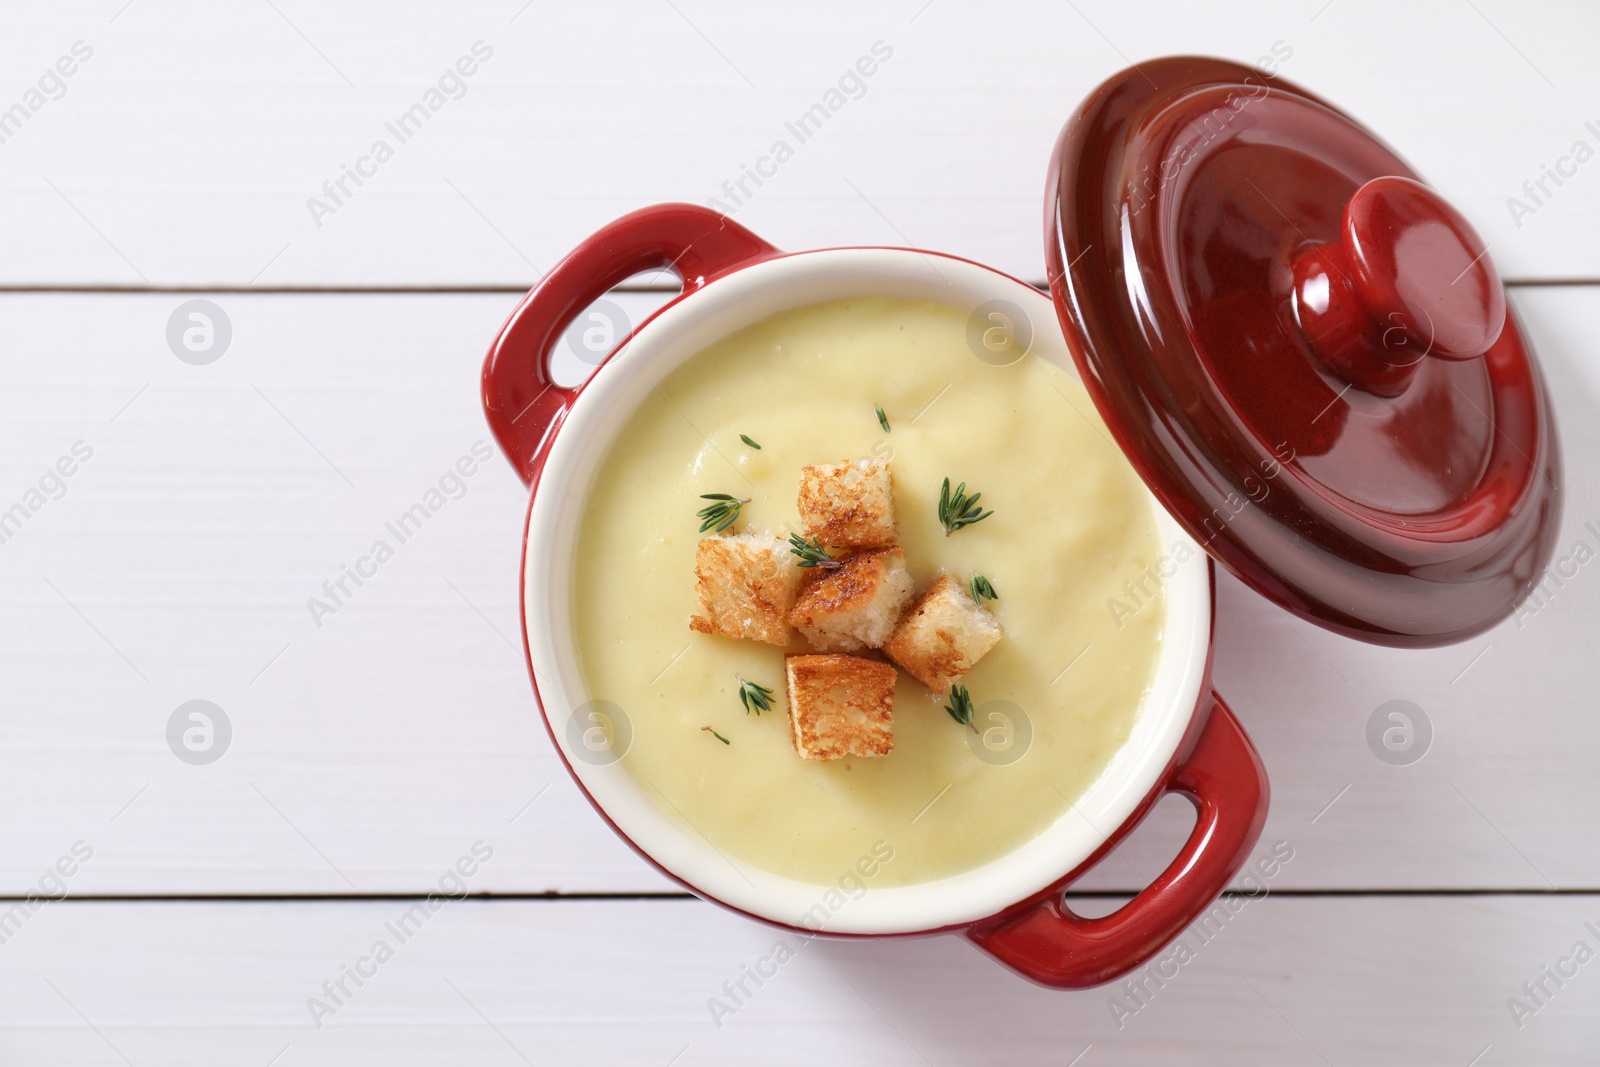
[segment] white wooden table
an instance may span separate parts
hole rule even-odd
[[[797,1063],[1593,1064],[1600,1049],[1600,963],[1572,959],[1577,942],[1600,952],[1599,568],[1575,563],[1539,609],[1459,647],[1408,654],[1359,645],[1290,620],[1231,580],[1221,582],[1217,681],[1263,752],[1275,793],[1263,845],[1287,840],[1295,851],[1266,898],[1252,902],[1153,995],[1047,993],[1009,975],[958,940],[810,945],[720,1027],[706,1005],[779,935],[679,893],[612,837],[565,776],[536,721],[517,635],[515,595],[524,491],[496,457],[335,614],[314,620],[306,602],[487,434],[475,381],[486,344],[523,289],[599,223],[652,201],[717,199],[780,247],[912,242],[1041,279],[1040,199],[1046,157],[1060,123],[1092,85],[1130,61],[1187,50],[1251,61],[1287,50],[1280,72],[1343,105],[1400,147],[1483,231],[1554,386],[1569,470],[1560,555],[1600,547],[1600,489],[1600,162],[1575,162],[1575,141],[1600,150],[1600,9],[1586,2],[1302,0],[1275,4],[966,3],[956,0],[761,6],[718,0],[322,5],[293,0],[6,3],[0,33],[0,508],[27,512],[0,544],[5,737],[0,767],[0,1064]],[[728,200],[741,175],[877,41],[893,54],[753,195]],[[475,845],[492,853],[467,886],[346,996],[326,992]],[[1187,826],[1172,800],[1089,884],[1103,910],[1162,866]],[[1368,716],[1395,698],[1423,708],[1434,736],[1422,761],[1394,767],[1368,750]],[[169,717],[196,698],[216,703],[232,727],[224,758],[194,766],[168,748]],[[193,298],[220,306],[232,338],[213,363],[183,362],[168,344],[168,319]],[[635,317],[666,298],[658,278],[617,297]],[[1532,203],[1545,164],[1568,173]],[[386,127],[424,103],[403,142]]]

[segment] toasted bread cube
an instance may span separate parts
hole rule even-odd
[[[792,655],[785,657],[788,705],[795,748],[802,759],[837,759],[849,756],[874,757],[889,755],[893,747],[892,713],[897,670],[890,664],[848,655]]]
[[[808,536],[827,546],[855,549],[888,547],[897,543],[889,466],[886,460],[863,459],[832,465],[809,465],[802,468],[798,502],[799,516]]]
[[[901,619],[882,649],[893,661],[928,687],[936,696],[941,697],[999,641],[1003,632],[999,623],[987,609],[976,604],[963,586],[946,573],[941,573],[933,584]]]
[[[781,646],[788,644],[791,633],[786,617],[793,606],[800,578],[799,569],[792,565],[787,544],[768,535],[749,533],[732,536],[710,536],[701,538],[697,548],[695,574],[700,614],[690,617],[689,627],[697,632],[760,641]]]
[[[838,568],[808,568],[788,619],[819,652],[843,652],[882,646],[913,596],[914,586],[899,548],[868,550],[844,559]]]

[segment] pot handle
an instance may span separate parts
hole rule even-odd
[[[643,208],[617,219],[590,236],[549,271],[520,303],[500,331],[485,361],[482,380],[484,412],[498,442],[525,483],[530,483],[544,462],[542,458],[582,387],[557,386],[550,377],[550,359],[564,332],[581,311],[625,279],[652,268],[670,269],[681,279],[685,296],[725,272],[778,253],[776,248],[722,214],[694,204],[674,203]]]
[[[1164,791],[1184,794],[1197,807],[1197,823],[1177,857],[1155,881],[1115,913],[1091,920],[1074,914],[1064,905],[1062,884],[1019,913],[975,925],[966,932],[969,939],[999,961],[1033,981],[1055,988],[1080,989],[1108,982],[1137,967],[1174,938],[1217,898],[1248,857],[1258,838],[1266,815],[1269,787],[1261,760],[1234,715],[1214,692],[1209,695],[1213,705],[1197,744],[1166,782]]]

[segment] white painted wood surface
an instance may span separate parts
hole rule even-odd
[[[218,7],[199,0],[87,0],[10,8],[0,40],[6,108],[80,39],[94,56],[0,148],[0,228],[8,237],[0,280],[11,283],[226,285],[526,284],[602,221],[653,201],[721,199],[781,247],[906,242],[961,254],[1034,280],[1043,277],[1040,192],[1053,139],[1077,101],[1129,61],[1182,52],[1214,53],[1247,62],[1287,49],[1281,75],[1312,87],[1375,127],[1445,191],[1483,231],[1508,277],[1600,278],[1600,163],[1565,164],[1574,174],[1517,227],[1506,202],[1584,139],[1600,149],[1600,70],[1593,61],[1600,11],[1585,0],[1432,4],[1360,0],[1144,4],[1036,2],[1000,5],[921,0],[772,7],[720,0],[562,5],[512,0],[440,4],[315,5],[295,0]],[[404,143],[385,129],[481,39],[494,55]],[[880,40],[894,54],[805,144],[785,130]],[[306,203],[385,138],[394,152],[336,211],[315,221]],[[723,188],[784,138],[795,152],[745,204],[732,204]]]
[[[1220,580],[1217,680],[1265,756],[1275,795],[1265,837],[1296,848],[1273,889],[1118,1031],[1103,992],[1065,997],[1028,987],[958,941],[811,945],[719,1031],[704,1002],[770,948],[774,933],[691,899],[483,900],[450,905],[320,1031],[304,1003],[415,901],[323,897],[423,893],[477,840],[495,850],[468,885],[475,894],[654,894],[676,890],[607,832],[561,771],[532,712],[514,600],[524,491],[496,456],[320,628],[305,603],[476,444],[487,441],[475,380],[484,348],[524,285],[604,220],[652,201],[720,199],[781,247],[914,242],[1040,278],[1039,194],[1049,145],[1078,98],[1125,62],[1188,50],[1253,61],[1283,42],[1283,72],[1370,122],[1468,213],[1512,279],[1600,283],[1600,164],[1583,163],[1518,226],[1506,201],[1583,140],[1599,150],[1599,10],[1587,3],[1024,4],[989,7],[949,0],[766,9],[726,2],[337,6],[100,0],[0,8],[0,514],[81,441],[93,454],[0,548],[5,743],[0,757],[0,896],[58,890],[48,871],[74,852],[67,894],[0,939],[0,1063],[102,1063],[605,1062],[1153,1063],[1591,1063],[1600,1025],[1591,963],[1518,1030],[1505,1002],[1600,923],[1600,845],[1596,845],[1600,584],[1584,563],[1534,612],[1464,646],[1424,653],[1377,650],[1295,623],[1225,576]],[[1600,284],[1519,286],[1513,295],[1554,386],[1568,464],[1561,555],[1600,544],[1599,356]],[[494,53],[358,191],[316,226],[307,204],[479,39]],[[880,39],[894,56],[744,204],[722,190]],[[1166,861],[1187,823],[1172,800],[1085,887],[1135,890]],[[164,740],[169,715],[191,698],[217,702],[235,731],[226,756],[208,767],[180,763]],[[196,296],[221,305],[233,329],[229,351],[209,367],[180,363],[166,343],[169,315]],[[1367,748],[1368,716],[1396,698],[1422,707],[1435,735],[1420,763],[1390,767]],[[94,54],[12,132],[2,117],[80,39]],[[478,292],[291,294],[294,287],[474,289]],[[635,322],[665,295],[619,294]]]
[[[336,614],[315,621],[306,605],[477,442],[489,440],[475,396],[481,349],[516,299],[513,295],[216,295],[234,330],[230,351],[209,367],[180,363],[165,346],[166,318],[189,295],[13,294],[0,297],[0,511],[80,438],[95,450],[67,488],[0,548],[0,591],[16,609],[0,617],[0,639],[13,657],[8,705],[18,730],[0,757],[0,797],[18,813],[0,857],[0,886],[15,892],[78,838],[97,848],[74,890],[93,893],[384,892],[412,890],[469,838],[484,836],[502,850],[480,888],[500,892],[658,891],[671,887],[611,837],[558,766],[531,703],[515,611],[524,490],[497,456]],[[1302,849],[1284,884],[1304,888],[1600,888],[1600,850],[1589,831],[1600,801],[1592,754],[1600,749],[1600,662],[1588,651],[1600,611],[1600,584],[1585,566],[1539,610],[1462,646],[1420,653],[1380,650],[1296,623],[1224,576],[1218,614],[1217,684],[1262,749],[1275,790],[1269,831]],[[1580,540],[1600,548],[1583,523],[1600,518],[1600,429],[1591,416],[1600,388],[1589,324],[1600,319],[1600,288],[1550,287],[1515,291],[1556,393],[1568,466],[1562,555]],[[182,701],[212,699],[233,721],[233,744],[221,762],[199,768],[176,761],[165,742],[166,719]],[[1419,704],[1435,727],[1431,751],[1413,766],[1386,766],[1366,748],[1367,717],[1391,698]],[[1176,821],[1107,864],[1094,886],[1133,889],[1158,868],[1181,829]],[[629,293],[619,301],[639,318],[661,295]]]
[[[1560,964],[1579,940],[1600,948],[1600,897],[1269,898],[1248,903],[1207,941],[1184,935],[1192,957],[1146,979],[1141,1002],[1117,987],[1068,996],[1039,989],[1002,970],[957,938],[859,944],[787,939],[793,953],[730,1013],[713,1015],[710,999],[736,1007],[722,986],[761,964],[783,935],[694,901],[449,903],[402,943],[392,932],[408,905],[393,901],[323,905],[300,903],[88,903],[47,907],[3,948],[1,1057],[7,1062],[93,1067],[120,1063],[185,1065],[506,1064],[703,1064],[1062,1065],[1237,1064],[1496,1067],[1590,1067],[1600,1033],[1600,961]],[[1508,1004],[1547,967],[1577,971],[1517,1025]],[[370,976],[337,1005],[322,988],[359,964]],[[387,963],[362,963],[381,939],[394,950]],[[336,1010],[313,1020],[311,997]]]

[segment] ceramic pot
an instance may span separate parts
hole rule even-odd
[[[875,295],[932,301],[970,310],[1001,299],[1020,307],[1032,325],[1032,355],[1079,375],[1049,296],[1012,277],[969,261],[928,251],[865,247],[783,253],[728,218],[694,205],[668,204],[639,210],[601,229],[555,266],[512,314],[487,357],[483,379],[485,411],[497,439],[531,490],[521,571],[524,637],[536,700],[554,745],[591,804],[622,838],[662,872],[704,898],[768,923],[831,936],[878,937],[957,933],[1028,978],[1060,989],[1096,985],[1140,965],[1209,907],[1244,863],[1265,821],[1269,787],[1259,758],[1234,716],[1211,688],[1213,573],[1207,555],[1155,499],[1147,496],[1167,557],[1187,560],[1163,576],[1167,618],[1153,683],[1130,735],[1095,785],[1052,825],[1018,849],[974,870],[930,883],[872,889],[842,909],[817,908],[836,887],[805,883],[735,864],[660,806],[621,763],[630,731],[622,713],[584,688],[572,618],[573,556],[585,499],[607,448],[654,385],[706,346],[774,313],[834,299]],[[1198,811],[1197,823],[1176,858],[1148,887],[1111,915],[1085,919],[1068,910],[1062,895],[1171,791],[1187,797]],[[615,285],[643,271],[666,267],[682,278],[683,292],[639,326],[582,386],[565,387],[551,380],[551,355],[576,316]]]

